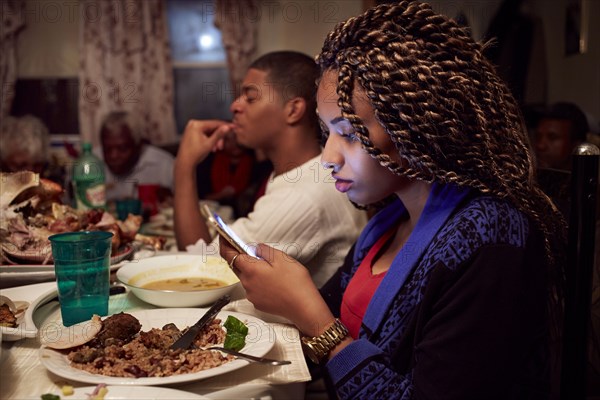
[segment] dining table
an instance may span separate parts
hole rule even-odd
[[[311,378],[302,350],[299,332],[295,327],[278,317],[260,312],[245,298],[243,289],[240,284],[232,293],[232,301],[222,310],[241,313],[259,318],[266,323],[275,334],[274,346],[264,356],[275,359],[292,361],[289,365],[273,366],[250,362],[238,369],[203,379],[173,384],[167,381],[167,385],[148,386],[131,389],[133,394],[122,398],[159,398],[168,400],[182,398],[183,393],[199,396],[192,398],[225,399],[304,399],[307,383]],[[89,387],[89,383],[67,379],[44,366],[41,359],[40,326],[44,317],[53,308],[59,311],[59,302],[39,305],[40,297],[56,290],[57,286],[55,281],[27,284],[0,289],[0,295],[7,297],[14,301],[24,301],[37,308],[31,310],[30,321],[21,321],[17,328],[3,328],[2,345],[0,356],[0,398],[19,400],[40,399],[42,395],[48,393],[59,394],[65,385],[72,386],[76,391],[80,388]],[[139,299],[131,292],[125,288],[125,292],[110,296],[109,314],[157,309],[158,308]],[[68,396],[61,395],[61,399],[69,399]]]

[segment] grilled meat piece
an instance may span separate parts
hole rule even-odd
[[[102,347],[106,346],[106,342],[114,342],[116,339],[126,343],[130,341],[141,329],[141,324],[134,316],[121,312],[121,313],[112,315],[104,320],[103,319],[101,331],[96,336],[90,344],[90,347]]]

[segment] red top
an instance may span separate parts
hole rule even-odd
[[[232,170],[231,165],[230,156],[224,152],[216,152],[211,169],[211,181],[213,193],[218,193],[228,186],[232,186],[235,191],[235,195],[237,195],[244,191],[249,186],[253,160],[251,156],[246,154],[242,155],[236,167]]]
[[[385,275],[387,271],[374,275],[372,273],[373,260],[396,231],[396,226],[393,226],[379,238],[371,248],[359,266],[355,274],[350,281],[342,299],[340,318],[341,322],[347,327],[352,338],[358,338],[359,332],[363,317],[366,311],[372,297]]]

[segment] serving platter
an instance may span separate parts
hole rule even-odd
[[[0,265],[0,286],[2,288],[50,281],[55,279],[54,264],[16,264],[14,265]],[[125,244],[115,255],[111,256],[111,262],[110,271],[114,273],[122,264],[122,262],[130,259],[134,256],[135,250],[133,244]]]
[[[197,372],[166,377],[143,377],[139,378],[119,377],[114,377],[90,373],[71,366],[66,353],[41,346],[39,354],[40,360],[44,367],[54,374],[66,379],[93,384],[104,383],[108,385],[142,385],[146,386],[165,385],[195,381],[231,372],[250,364],[247,360],[235,359],[220,366]],[[147,331],[153,328],[160,328],[169,323],[173,323],[181,329],[194,324],[208,310],[200,308],[172,308],[170,309],[160,309],[140,310],[128,312],[139,320],[143,331]],[[266,355],[275,344],[275,331],[271,326],[256,317],[238,312],[222,311],[217,316],[224,322],[228,316],[232,315],[244,322],[249,329],[245,347],[241,351],[248,354],[260,357]],[[51,335],[56,334],[55,329],[60,320],[49,318],[42,326],[39,331],[40,335]]]

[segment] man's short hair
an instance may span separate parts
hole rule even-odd
[[[318,118],[316,112],[317,105],[316,98],[317,80],[319,76],[319,69],[314,59],[305,54],[294,51],[277,51],[265,54],[254,61],[249,67],[249,69],[256,69],[267,73],[267,80],[282,97],[286,101],[296,97],[300,97],[306,100],[307,108],[307,116],[308,120],[313,127],[318,128]]]

